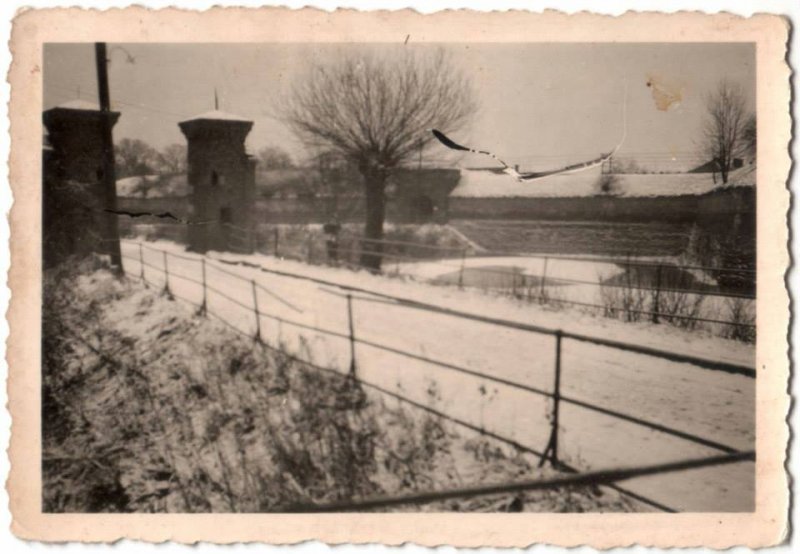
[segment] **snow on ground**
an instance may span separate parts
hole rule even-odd
[[[553,279],[563,279],[584,280],[595,282],[599,279],[604,280],[624,272],[624,268],[612,263],[594,261],[589,258],[585,261],[569,259],[548,258],[546,268],[543,256],[504,256],[500,257],[484,256],[464,258],[464,268],[481,268],[487,266],[493,266],[513,268],[519,268],[519,273],[529,276],[546,276]],[[434,279],[444,274],[460,271],[461,259],[451,259],[449,260],[434,260],[400,264],[400,273],[422,279]]]
[[[755,448],[755,380],[695,366],[565,339],[562,346],[562,394],[712,439],[740,450]],[[554,377],[555,344],[553,337],[376,301],[368,295],[354,294],[353,304],[355,335],[362,339],[550,391]],[[472,313],[627,342],[710,359],[754,366],[753,346],[661,325],[624,323],[575,310],[556,310],[483,294],[476,290],[461,290],[272,258],[264,255],[239,256],[211,252],[210,258],[247,261],[268,268],[319,278]],[[292,322],[348,334],[347,299],[332,287],[262,272],[255,268],[211,262],[206,264],[207,283],[234,300],[208,290],[208,308],[244,332],[255,333],[255,315],[247,306],[253,306],[252,279],[297,308],[299,312],[260,290],[257,294],[260,309],[269,315],[260,317],[262,339],[320,364],[347,370],[351,359],[348,340],[295,326]],[[359,377],[425,403],[432,383],[442,393],[438,409],[543,451],[548,440],[550,404],[549,399],[359,343],[355,347]],[[564,460],[583,469],[638,465],[711,455],[717,451],[562,402],[559,452]],[[676,509],[691,511],[746,511],[754,509],[754,464],[743,463],[629,481],[625,486]],[[199,304],[202,300],[202,285],[181,278],[201,279],[200,256],[185,253],[182,244],[159,242],[144,245],[146,279],[156,286],[164,285],[163,254],[149,248],[165,249],[185,258],[169,257],[170,289],[177,295]],[[140,275],[138,243],[123,243],[127,273]]]
[[[343,382],[323,372],[304,373],[302,364],[285,364],[269,350],[258,348],[217,320],[196,317],[193,308],[135,284],[121,282],[102,269],[60,286],[73,293],[74,304],[57,315],[72,337],[88,337],[94,348],[77,339],[45,376],[51,389],[77,394],[60,394],[60,417],[45,428],[44,502],[58,511],[79,512],[87,509],[146,512],[240,511],[259,512],[295,502],[331,502],[344,492],[355,497],[399,494],[552,477],[559,472],[549,467],[538,468],[534,455],[514,455],[491,440],[457,428],[404,404],[397,410],[392,399],[367,389],[371,401],[361,410],[342,417],[346,402],[332,402],[330,397],[342,393]],[[612,490],[542,491],[526,494],[522,510],[543,512],[629,511],[637,505]],[[399,511],[502,511],[513,498],[510,494],[400,507]],[[115,366],[98,363],[97,351],[113,352]],[[366,459],[349,450],[356,444],[372,455]],[[88,480],[79,476],[88,467],[93,473]],[[52,461],[81,458],[63,466]],[[94,463],[108,470],[97,472]],[[131,379],[133,366],[139,379]],[[141,411],[143,401],[150,409]]]
[[[548,293],[553,299],[605,306],[602,283],[621,283],[613,279],[625,275],[625,269],[620,265],[587,257],[583,260],[553,257],[529,256],[479,257],[466,257],[463,262],[463,271],[461,259],[439,259],[388,265],[396,273],[439,284],[457,284],[461,278],[464,286],[507,291],[514,289],[524,293],[527,287],[533,295],[540,294],[539,288],[543,275]],[[730,309],[727,305],[727,297],[686,293],[686,306],[692,306],[696,299],[702,303],[695,317],[727,321]],[[691,270],[689,277],[700,284],[711,286],[717,285],[712,279],[701,271]],[[606,284],[606,294],[623,294],[624,287],[612,287]],[[610,302],[618,306],[623,305],[619,298]],[[676,287],[691,289],[689,284]],[[637,261],[654,261],[637,257]],[[669,260],[660,260],[668,264]]]
[[[574,197],[593,196],[599,194],[599,181],[602,177],[600,167],[592,170],[570,173],[552,175],[530,182],[519,182],[507,175],[478,170],[462,170],[459,183],[452,193],[452,197]],[[718,178],[715,184],[711,173],[680,173],[676,174],[613,174],[614,182],[614,195],[642,197],[704,194],[722,187]],[[755,166],[746,166],[740,169],[732,171],[727,186],[754,186],[755,174]]]

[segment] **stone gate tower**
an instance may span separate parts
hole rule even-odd
[[[99,206],[104,207],[103,168],[103,129],[109,122],[112,127],[120,116],[120,112],[104,112],[95,104],[81,100],[76,100],[59,105],[43,112],[43,122],[48,132],[49,141],[52,148],[48,161],[52,165],[48,168],[56,179],[71,180],[92,186],[93,192],[98,199]]]
[[[119,112],[101,111],[98,105],[84,100],[74,100],[43,111],[43,120],[49,144],[43,151],[43,191],[45,208],[52,207],[59,197],[58,189],[68,182],[79,184],[85,194],[81,201],[86,213],[71,215],[74,224],[82,227],[81,231],[69,236],[60,236],[70,254],[87,253],[99,248],[104,251],[104,244],[96,242],[102,238],[111,238],[115,234],[109,234],[110,218],[117,218],[102,211],[110,205],[104,172],[104,130],[106,126],[114,127],[120,116]],[[52,222],[44,217],[43,224],[46,236]]]
[[[245,140],[254,122],[216,109],[179,123],[180,128],[188,142],[188,183],[192,188],[192,224],[188,231],[190,249],[199,252],[210,250],[231,250],[252,253],[254,240],[253,206],[255,198],[255,159],[247,154],[245,148]]]

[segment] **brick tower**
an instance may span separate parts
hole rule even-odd
[[[111,126],[117,123],[120,112],[102,112],[96,104],[81,100],[75,100],[55,107],[43,112],[43,120],[52,150],[48,158],[49,171],[53,177],[62,180],[70,180],[85,184],[90,184],[97,192],[97,199],[104,199],[103,182],[103,124],[106,118],[110,119]]]
[[[200,253],[212,250],[252,252],[254,223],[252,211],[255,197],[255,159],[248,155],[245,149],[245,140],[254,122],[215,109],[179,123],[180,128],[188,142],[188,182],[192,189],[192,224],[189,229],[189,248]]]
[[[104,148],[103,133],[105,124],[115,125],[120,116],[120,112],[102,112],[98,105],[82,100],[75,100],[57,106],[43,112],[43,122],[47,130],[47,139],[49,143],[43,151],[43,190],[45,213],[48,208],[58,210],[59,194],[63,194],[63,186],[68,183],[74,183],[80,191],[79,201],[81,205],[81,213],[70,213],[72,225],[80,227],[79,232],[72,233],[64,232],[45,216],[43,222],[46,237],[50,235],[49,231],[59,229],[57,238],[71,254],[86,253],[104,246],[96,241],[103,237],[107,237],[108,215],[103,213],[108,201],[104,183]],[[45,244],[45,258],[48,250]]]

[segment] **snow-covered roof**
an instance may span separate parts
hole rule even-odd
[[[240,116],[217,110],[212,110],[192,117],[184,121],[185,122],[199,120],[218,120],[227,121],[250,122],[251,121]]]
[[[77,99],[57,105],[56,108],[76,110],[89,111],[100,111],[100,106],[96,103],[80,99]]]
[[[640,197],[668,196],[705,194],[722,186],[718,174],[716,184],[710,173],[648,174],[628,174],[602,175],[599,167],[594,169],[575,173],[553,175],[529,182],[519,182],[510,176],[482,170],[462,170],[459,183],[450,195],[454,197],[529,197],[533,198],[556,197],[582,197],[602,194],[600,190],[600,179],[607,177],[613,178],[611,194],[617,196]],[[754,165],[749,165],[731,172],[726,186],[755,186],[756,169]]]

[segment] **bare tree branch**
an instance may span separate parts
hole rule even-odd
[[[437,128],[447,132],[456,131],[465,125],[475,110],[474,92],[469,81],[451,62],[443,50],[430,53],[404,49],[394,56],[362,54],[348,56],[329,66],[315,64],[306,77],[297,82],[289,95],[283,99],[281,111],[285,122],[309,149],[334,153],[358,168],[363,178],[367,206],[366,237],[373,239],[382,239],[385,214],[384,192],[387,179],[394,170],[410,162],[433,139],[426,129]],[[380,268],[380,255],[370,254],[361,261],[364,265],[376,269]]]
[[[740,87],[726,80],[722,80],[714,92],[708,95],[706,99],[707,115],[703,132],[704,140],[703,144],[705,153],[714,161],[721,175],[723,183],[727,183],[729,173],[736,158],[741,157],[747,152],[747,142],[744,137],[747,120],[746,104],[744,94]]]

